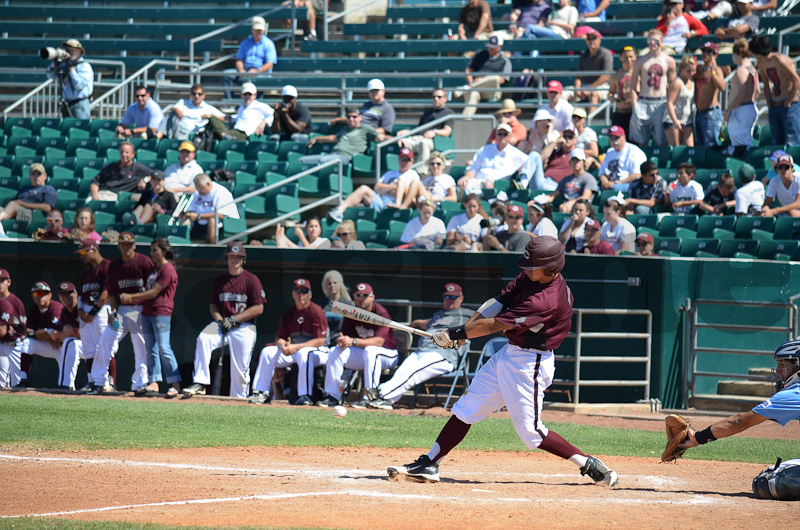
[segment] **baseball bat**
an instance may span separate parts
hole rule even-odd
[[[227,349],[228,353],[230,353],[230,349],[229,338],[224,334],[222,348],[215,371],[215,376],[212,388],[212,395],[220,395],[221,391],[221,387],[224,358]]]
[[[432,338],[432,334],[426,331],[420,330],[404,324],[399,323],[363,309],[338,302],[332,302],[331,310],[348,318],[371,324],[379,325],[409,332],[423,337]]]

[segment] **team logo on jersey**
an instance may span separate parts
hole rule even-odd
[[[304,321],[304,317],[303,316],[299,316],[297,319],[297,323],[300,325],[302,325]]]
[[[57,317],[53,317],[52,322],[54,325],[58,325],[59,321],[59,318]]]
[[[260,295],[262,298],[266,298],[265,293],[265,291],[263,290],[260,291]]]
[[[9,323],[11,322],[11,315],[8,313],[3,313],[2,316],[2,321]]]
[[[524,323],[524,322],[526,319],[526,317],[518,317],[515,319],[515,323],[519,324]]]
[[[357,332],[358,338],[369,338],[375,336],[375,331],[376,330],[358,325],[355,328]]]

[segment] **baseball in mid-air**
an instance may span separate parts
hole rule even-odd
[[[347,410],[344,406],[340,405],[333,407],[333,413],[334,417],[341,418],[345,417],[347,414]]]

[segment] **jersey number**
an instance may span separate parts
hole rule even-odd
[[[236,302],[238,303],[235,303],[233,308],[234,312],[234,314],[239,314],[243,313],[246,309],[247,307],[246,303],[240,302]]]

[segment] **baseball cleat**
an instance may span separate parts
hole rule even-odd
[[[616,473],[605,465],[602,461],[593,456],[589,456],[586,465],[580,469],[581,475],[589,475],[598,485],[615,486],[618,482],[618,477]]]
[[[426,455],[422,455],[414,462],[406,465],[394,466],[390,466],[387,470],[390,481],[406,481],[426,483],[427,482],[439,482],[438,468],[438,464],[434,462]]]
[[[79,390],[80,393],[84,393],[85,394],[89,392],[94,388],[94,383],[90,382],[83,387]]]
[[[297,400],[293,403],[293,405],[298,406],[309,406],[313,405],[313,401],[311,399],[308,395],[301,395],[303,396],[299,396]]]
[[[368,402],[365,398],[360,400],[354,401],[350,403],[350,407],[357,409],[366,409],[368,404]]]
[[[29,384],[27,379],[21,379],[13,388],[17,389],[28,388]]]
[[[109,384],[103,385],[95,385],[86,395],[99,395],[116,391],[116,389],[113,385]]]
[[[206,390],[205,386],[197,383],[195,383],[188,387],[183,389],[183,394],[188,396],[197,395],[206,395]]]
[[[367,404],[370,408],[374,408],[384,410],[393,410],[392,404],[388,400],[382,399],[376,399],[368,402]]]
[[[327,394],[323,399],[315,403],[316,406],[325,407],[333,407],[339,405],[339,400]]]
[[[366,396],[367,400],[372,401],[377,400],[381,398],[381,396],[377,388],[368,388],[364,389],[364,395]]]
[[[268,404],[272,401],[269,393],[257,391],[254,391],[250,397],[249,402],[253,404]]]

